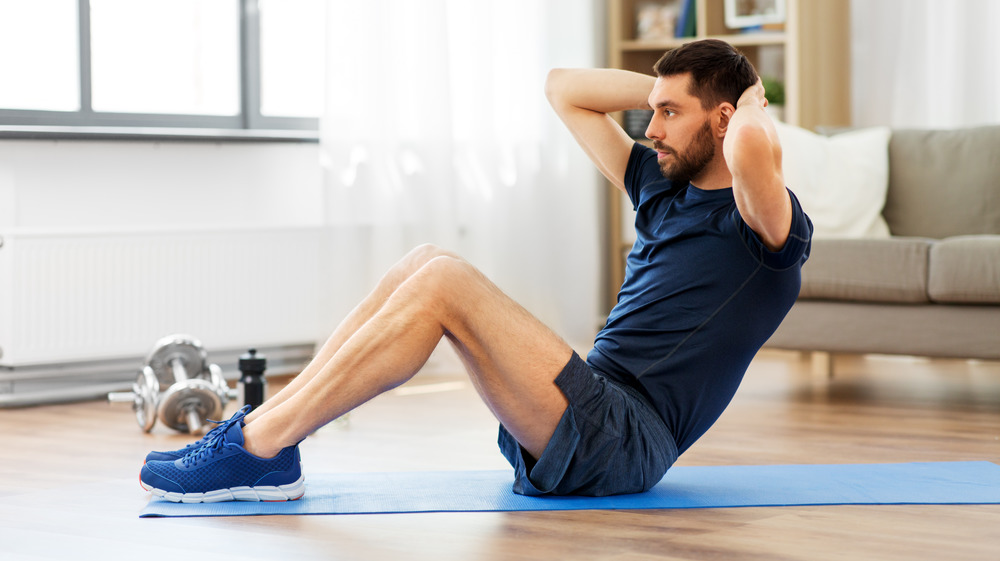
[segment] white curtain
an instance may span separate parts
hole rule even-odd
[[[599,317],[599,195],[604,187],[593,168],[548,108],[543,91],[545,73],[554,66],[596,66],[599,1],[559,0],[333,0],[328,7],[327,104],[321,132],[328,220],[339,238],[345,269],[334,274],[355,279],[338,296],[350,300],[360,297],[393,262],[419,243],[432,242],[464,255],[509,294],[575,346],[590,344]]]
[[[1000,0],[852,0],[853,121],[856,126],[884,125],[906,128],[952,128],[1000,122],[1000,32]]]

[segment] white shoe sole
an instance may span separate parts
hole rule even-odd
[[[210,491],[203,493],[183,493],[169,492],[149,486],[140,480],[141,487],[156,496],[172,502],[193,503],[208,503],[230,501],[255,501],[278,502],[296,500],[302,497],[305,491],[304,474],[295,482],[287,485],[275,486],[262,486],[252,487],[244,486]]]

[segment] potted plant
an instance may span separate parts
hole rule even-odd
[[[761,81],[765,91],[765,97],[768,102],[767,110],[775,120],[784,120],[785,90],[783,81],[773,77],[762,76]]]

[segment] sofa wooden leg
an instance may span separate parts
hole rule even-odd
[[[814,376],[830,379],[834,378],[834,355],[828,352],[814,351],[810,355],[811,365],[811,369]]]

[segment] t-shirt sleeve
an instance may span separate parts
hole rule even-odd
[[[777,251],[772,251],[766,248],[757,234],[740,218],[738,210],[734,211],[734,217],[751,251],[756,254],[766,267],[776,270],[782,270],[803,264],[808,258],[811,246],[813,227],[811,221],[802,208],[796,196],[788,189],[792,205],[792,220],[788,237],[783,247]]]
[[[643,186],[662,177],[656,159],[656,151],[636,141],[632,148],[626,170],[624,180],[626,191],[635,210],[638,206],[640,199],[640,193]]]

